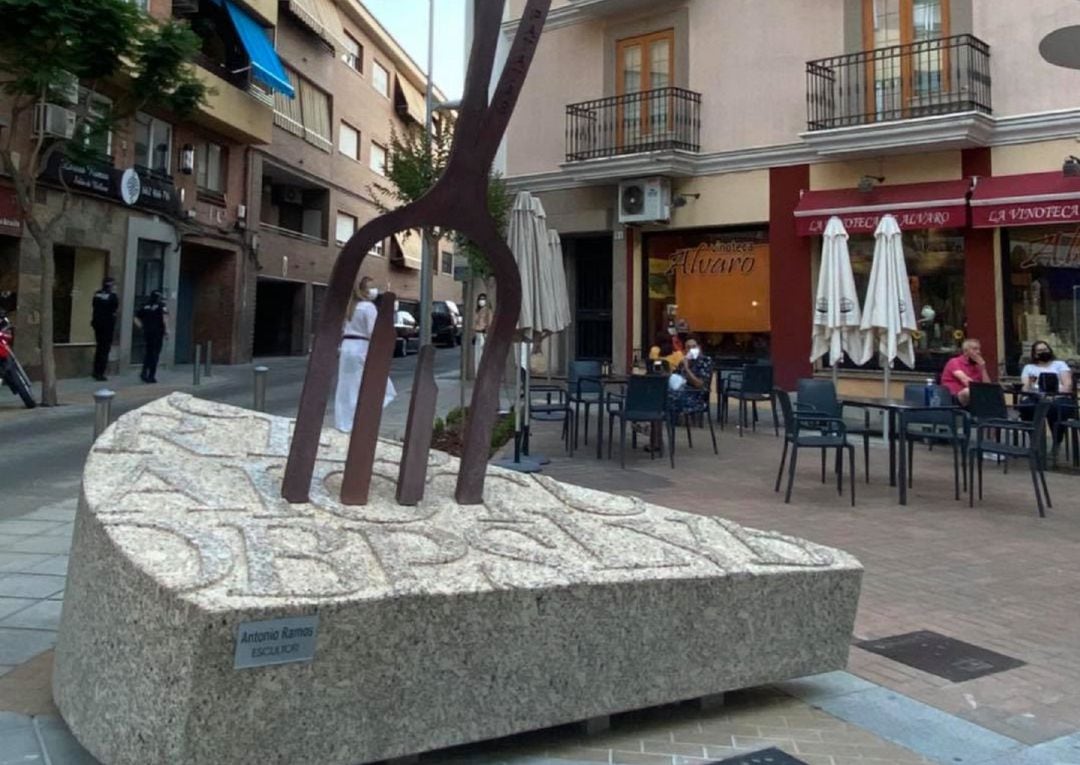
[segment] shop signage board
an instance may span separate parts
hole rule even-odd
[[[75,191],[117,200],[129,206],[176,215],[179,211],[178,195],[171,178],[140,168],[115,168],[104,162],[76,162],[58,153],[51,156],[41,176],[41,180],[52,185],[64,187]]]
[[[797,233],[802,236],[821,236],[829,220],[834,215],[840,218],[848,234],[873,234],[885,213],[896,217],[901,230],[963,228],[968,222],[968,195],[971,183],[966,180],[875,186],[871,191],[848,188],[804,192],[795,211]]]
[[[1080,178],[1066,177],[1059,171],[990,177],[979,180],[971,196],[972,226],[982,228],[1080,223]]]

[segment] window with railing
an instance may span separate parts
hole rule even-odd
[[[701,94],[678,87],[664,87],[568,105],[566,109],[566,161],[575,161],[653,151],[676,150],[695,152],[700,151],[701,112]]]
[[[808,127],[810,131],[970,111],[991,114],[990,46],[973,36],[965,34],[896,45],[812,61],[807,64],[807,93]]]

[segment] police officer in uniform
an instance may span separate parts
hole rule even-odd
[[[136,318],[142,329],[145,342],[145,350],[141,378],[145,383],[156,383],[156,371],[164,339],[167,334],[166,318],[169,312],[160,292],[155,290],[150,293],[149,299],[136,311]]]
[[[115,279],[108,277],[103,280],[102,289],[95,293],[92,300],[92,319],[91,324],[95,334],[96,348],[93,365],[93,379],[100,381],[106,381],[105,373],[114,335],[116,320],[116,315],[119,308],[119,300],[114,291]]]

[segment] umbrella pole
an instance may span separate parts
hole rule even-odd
[[[521,395],[522,391],[520,359],[521,353],[521,345],[519,342],[517,352],[517,359],[515,365],[515,399],[514,403],[515,429],[515,446],[514,463],[521,463],[522,434],[522,399]]]
[[[834,390],[838,388],[838,369],[839,361],[835,361],[832,366],[832,379]]]
[[[522,405],[523,413],[522,438],[524,455],[528,456],[529,450],[529,434],[531,419],[530,405],[531,399],[531,362],[532,341],[530,340],[523,345],[522,361],[524,366],[525,390],[524,401]]]

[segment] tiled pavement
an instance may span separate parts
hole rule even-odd
[[[562,728],[425,757],[421,762],[457,762],[470,765],[563,765],[603,762],[625,765],[696,765],[775,745],[811,765],[842,765],[922,762],[1021,765],[1080,765],[1080,614],[1074,605],[1080,582],[1074,553],[1080,534],[1079,476],[1061,473],[1048,478],[1056,504],[1048,519],[1036,519],[1025,473],[988,468],[986,501],[972,509],[951,499],[951,469],[944,453],[918,451],[916,482],[909,507],[898,507],[884,477],[885,450],[877,446],[872,452],[872,484],[859,483],[856,509],[819,482],[817,459],[804,459],[790,507],[771,491],[780,443],[766,430],[740,438],[730,431],[720,437],[721,455],[713,456],[700,431],[693,451],[680,435],[676,471],[640,452],[629,455],[627,471],[582,449],[574,460],[555,457],[546,474],[585,485],[616,490],[689,511],[720,514],[751,526],[773,528],[846,549],[860,557],[867,569],[855,637],[874,638],[928,628],[1025,660],[1026,666],[956,685],[853,647],[850,671],[729,695],[729,705],[706,713],[685,704],[616,717],[610,732],[590,737]],[[92,763],[58,721],[50,696],[51,648],[61,606],[74,503],[66,501],[0,525],[0,763]],[[537,451],[558,455],[557,426],[540,424],[534,434]]]

